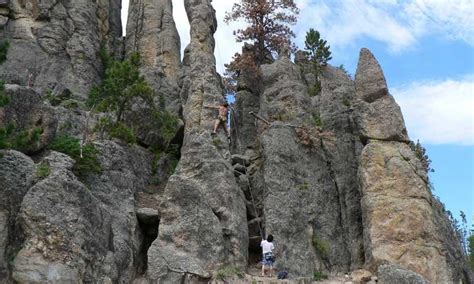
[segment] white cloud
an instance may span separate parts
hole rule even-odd
[[[410,46],[415,42],[415,37],[408,27],[404,25],[395,19],[388,10],[389,7],[393,8],[393,4],[387,1],[374,3],[362,0],[328,1],[321,0],[313,2],[312,4],[301,12],[299,26],[304,28],[299,30],[298,35],[299,43],[304,40],[305,32],[311,27],[318,29],[324,38],[326,38],[333,48],[342,48],[353,43],[358,39],[364,37],[372,38],[380,41],[386,43],[391,50],[397,52]]]
[[[458,79],[448,79],[441,81],[423,82],[413,83],[407,86],[393,89],[391,91],[401,107],[410,136],[414,140],[418,139],[425,144],[453,144],[474,145],[474,74]]]
[[[474,46],[474,2],[471,0],[452,0],[448,1],[434,0],[413,0],[404,5],[403,12],[404,16],[415,32],[421,35],[428,34],[438,33],[442,36],[465,41],[472,46]]]

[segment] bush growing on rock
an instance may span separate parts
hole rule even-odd
[[[4,81],[0,80],[0,107],[3,107],[7,105],[10,101],[9,97],[6,96],[4,92],[5,88],[4,83]]]
[[[139,67],[140,61],[140,54],[134,53],[129,59],[121,62],[115,61],[109,65],[105,72],[105,77],[102,84],[93,87],[91,91],[87,102],[88,106],[93,107],[97,110],[103,112],[112,112],[115,116],[115,122],[123,122],[125,112],[130,111],[134,103],[139,99],[148,105],[153,104],[153,90],[146,81],[144,77],[140,75]]]
[[[0,64],[4,63],[6,61],[7,57],[8,50],[10,46],[10,45],[9,41],[8,41],[4,40],[6,41],[0,42]]]
[[[73,169],[74,173],[80,177],[85,175],[88,173],[100,173],[102,169],[97,157],[99,152],[93,144],[88,143],[83,145],[81,158],[81,150],[80,143],[79,139],[67,135],[63,135],[55,138],[51,144],[49,145],[49,149],[66,154],[75,160],[75,163]]]
[[[120,139],[131,144],[137,142],[136,132],[138,128],[143,127],[143,121],[133,119],[138,116],[149,117],[147,124],[151,130],[156,130],[165,141],[164,146],[174,137],[178,123],[178,119],[173,115],[166,111],[162,96],[156,106],[154,101],[155,95],[154,90],[140,73],[140,55],[137,53],[132,54],[129,60],[119,61],[114,60],[107,54],[105,50],[101,50],[101,56],[105,69],[105,78],[101,84],[92,88],[87,103],[88,107],[93,107],[96,111],[111,113],[112,117],[103,118],[95,128],[106,132],[112,137]],[[131,113],[135,113],[131,119]]]
[[[36,173],[37,177],[41,178],[45,178],[45,177],[49,176],[50,172],[50,168],[49,165],[45,164],[41,163],[43,164],[38,165],[36,171]]]
[[[236,276],[240,278],[242,278],[244,277],[244,273],[239,269],[235,267],[227,266],[219,269],[216,273],[216,274],[215,278],[219,280],[224,281],[229,278]]]

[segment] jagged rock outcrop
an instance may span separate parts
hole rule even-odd
[[[0,67],[0,78],[7,82],[32,87],[41,94],[51,92],[55,95],[62,95],[66,93],[72,93],[73,97],[79,99],[85,99],[91,86],[99,82],[102,68],[99,52],[102,46],[119,54],[121,49],[121,23],[120,16],[121,0],[103,1],[92,1],[88,0],[72,1],[57,0],[53,1],[27,1],[13,0],[8,2],[8,20],[1,31],[4,37],[10,44],[7,55],[7,59]],[[2,18],[7,13],[2,12]]]
[[[7,232],[8,237],[6,243],[2,233],[2,243],[6,244],[6,250],[2,263],[9,257],[13,280],[23,283],[98,281],[130,282],[137,277],[137,265],[144,256],[139,253],[143,235],[135,214],[135,194],[144,189],[151,175],[151,155],[138,147],[128,149],[113,142],[105,142],[95,143],[101,154],[99,158],[102,168],[101,175],[90,174],[80,181],[72,171],[74,161],[63,153],[51,152],[37,164],[48,167],[50,173],[45,176],[40,176],[36,166],[31,159],[15,151],[5,151],[4,158],[0,160],[0,188],[7,191],[2,196],[12,193],[8,199],[2,199],[2,213],[9,212],[10,222]]]
[[[367,139],[374,139],[392,141],[409,142],[408,136],[400,108],[393,98],[389,93],[383,73],[376,59],[368,49],[363,48],[360,53],[360,57],[355,77],[356,95],[357,99],[354,104],[355,111],[354,116],[359,128],[360,136],[363,141],[367,141]]]
[[[312,107],[311,99],[301,75],[300,69],[287,58],[283,57],[272,64],[262,66],[262,90],[259,115],[271,121],[271,125],[261,124],[258,140],[261,145],[259,150],[262,158],[261,173],[263,179],[262,192],[265,226],[265,233],[274,235],[278,249],[281,254],[277,263],[277,269],[285,269],[295,276],[311,275],[317,270],[349,269],[351,261],[350,251],[346,245],[340,207],[341,205],[335,173],[330,164],[331,160],[327,149],[329,144],[334,144],[334,134],[329,132],[322,133],[313,120],[319,115],[317,109]],[[295,239],[301,240],[295,243]]]
[[[23,135],[27,137],[31,137],[31,141],[27,141],[26,145],[21,145],[22,151],[28,154],[35,153],[45,148],[52,140],[56,134],[57,120],[53,108],[45,104],[40,94],[36,93],[33,89],[16,85],[11,85],[7,84],[5,87],[5,95],[9,98],[9,102],[4,108],[0,108],[0,125],[6,126],[10,124],[14,127],[14,135]],[[37,132],[37,137],[32,137],[35,136],[33,132]]]
[[[8,266],[9,262],[14,259],[16,253],[21,245],[21,240],[17,238],[16,223],[16,218],[22,201],[29,188],[35,183],[36,179],[34,174],[35,168],[34,162],[28,156],[16,151],[5,151],[0,161],[0,282],[5,281],[10,278],[10,270]]]
[[[359,159],[359,177],[363,218],[365,265],[375,270],[378,265],[388,262],[416,272],[434,283],[447,283],[460,280],[459,272],[453,273],[454,263],[449,263],[444,251],[449,250],[443,240],[439,239],[439,228],[434,213],[433,197],[428,187],[428,178],[419,159],[404,141],[408,140],[405,127],[400,109],[388,93],[382,70],[368,49],[362,49],[355,80],[357,97],[365,102],[357,106],[358,113],[364,115],[366,109],[370,109],[368,119],[359,120],[363,140],[368,139]]]
[[[171,0],[154,0],[150,1],[138,0],[130,1],[129,14],[129,18],[127,24],[127,34],[125,48],[126,56],[130,56],[134,52],[140,52],[142,62],[140,70],[156,91],[157,95],[163,95],[166,104],[171,111],[178,113],[180,107],[178,81],[181,72],[180,43],[180,38],[176,28],[172,13],[173,9]]]
[[[285,57],[272,64],[262,66],[262,83],[259,102],[251,101],[251,96],[237,97],[237,104],[259,109],[259,115],[271,123],[259,121],[256,128],[253,120],[237,117],[237,127],[248,133],[256,133],[254,143],[248,138],[244,145],[258,150],[259,158],[251,162],[247,175],[238,175],[241,187],[247,192],[246,180],[250,180],[257,197],[257,215],[266,233],[274,234],[279,258],[276,268],[288,270],[293,275],[309,275],[316,270],[336,271],[365,268],[376,274],[379,264],[391,263],[420,274],[432,282],[447,282],[470,278],[461,256],[460,248],[453,235],[446,217],[428,189],[427,178],[420,161],[408,145],[409,140],[400,109],[389,92],[381,68],[373,55],[366,49],[362,49],[355,82],[343,70],[329,66],[322,67],[318,78],[321,83],[321,91],[312,98],[307,90],[313,82],[314,74],[306,74],[305,61],[299,60],[301,71]],[[257,238],[255,229],[249,221],[250,238]],[[250,151],[239,147],[235,147],[233,151]],[[250,216],[254,215],[252,207],[248,206]]]
[[[166,187],[160,207],[160,221],[158,239],[154,241],[148,252],[148,269],[147,276],[150,281],[181,282],[189,275],[207,279],[211,270],[215,270],[224,265],[235,266],[243,270],[246,266],[248,241],[245,204],[243,195],[236,183],[230,163],[225,157],[229,157],[224,136],[220,135],[212,139],[210,134],[215,116],[215,111],[207,110],[204,106],[217,104],[222,97],[223,93],[220,79],[215,69],[215,59],[213,53],[215,44],[213,35],[217,27],[215,12],[208,0],[186,0],[185,6],[191,28],[191,41],[185,54],[184,65],[185,69],[182,94],[184,105],[184,118],[185,122],[184,141],[181,150],[181,157],[175,174],[171,176]]]

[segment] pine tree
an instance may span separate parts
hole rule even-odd
[[[288,47],[294,51],[295,47],[291,42],[291,38],[296,36],[289,26],[296,24],[297,18],[295,17],[299,14],[299,10],[293,0],[240,0],[239,3],[235,3],[231,11],[227,13],[224,19],[225,23],[242,20],[249,24],[246,28],[234,31],[237,42],[247,42],[253,44],[255,48],[255,52],[242,54],[236,52],[230,64],[226,64],[226,76],[231,76],[234,80],[242,72],[257,74],[258,68],[270,54],[274,55],[279,53],[283,48]]]
[[[332,59],[331,54],[330,47],[327,43],[327,41],[322,39],[318,31],[311,28],[306,35],[305,45],[305,49],[308,55],[308,59],[312,62],[318,66],[324,66]]]
[[[330,47],[327,43],[327,41],[322,39],[319,32],[311,28],[306,34],[305,43],[305,51],[309,61],[312,67],[312,73],[314,74],[316,81],[314,85],[309,88],[309,95],[312,96],[317,95],[321,90],[321,83],[319,78],[321,71],[321,66],[326,66],[328,61],[332,59],[331,54]]]
[[[116,123],[122,122],[126,111],[130,110],[135,100],[140,99],[149,105],[153,105],[153,90],[139,71],[140,59],[140,55],[136,52],[128,60],[122,61],[107,61],[107,68],[105,72],[105,77],[101,85],[95,86],[91,90],[87,104],[92,107],[95,106],[96,110],[104,112],[110,112],[115,113]]]

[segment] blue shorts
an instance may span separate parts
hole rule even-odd
[[[274,261],[273,260],[273,254],[270,252],[263,254],[263,258],[262,261],[263,265],[265,265],[272,266]]]

